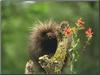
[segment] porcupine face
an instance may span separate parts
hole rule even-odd
[[[47,32],[44,37],[45,37],[43,42],[42,43],[44,55],[45,54],[51,55],[55,53],[57,46],[57,38],[55,33],[53,32]]]
[[[29,51],[30,55],[34,60],[35,58],[38,59],[38,57],[48,54],[46,55],[49,55],[50,56],[54,54],[57,48],[57,40],[56,29],[56,25],[51,22],[45,24],[44,22],[42,25],[40,24],[33,28],[31,33],[30,36],[29,40],[30,38],[29,43]]]

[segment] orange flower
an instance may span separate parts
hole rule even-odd
[[[88,29],[85,33],[88,38],[91,38],[93,34],[92,30],[93,29],[89,28]]]
[[[68,26],[65,30],[65,35],[67,36],[71,36],[72,34],[72,29]]]
[[[82,21],[82,18],[80,18],[77,20],[77,24],[76,22],[77,26],[85,27],[84,26],[85,23]]]

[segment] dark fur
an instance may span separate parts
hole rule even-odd
[[[51,56],[54,55],[55,52],[57,48],[57,36],[56,32],[57,28],[56,24],[50,21],[46,23],[41,23],[41,22],[35,27],[33,27],[31,33],[30,32],[29,43],[29,48],[30,58],[34,60],[34,61],[38,61],[38,59],[40,56],[47,55]]]

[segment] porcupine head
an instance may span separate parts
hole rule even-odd
[[[32,27],[32,29],[30,33],[29,42],[29,54],[31,58],[32,59],[38,61],[38,59],[40,56],[47,55],[51,56],[55,54],[57,47],[58,42],[57,41],[57,34],[58,24],[52,21],[48,21],[43,23],[39,21],[39,23]]]

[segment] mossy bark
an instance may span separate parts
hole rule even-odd
[[[66,60],[67,60],[68,56],[68,50],[70,46],[72,41],[72,37],[69,37],[59,42],[58,47],[55,54],[53,54],[55,55],[50,58],[49,59],[49,55],[46,55],[39,57],[39,63],[44,70],[45,70],[46,74],[61,74],[62,73],[62,69],[64,65]],[[35,70],[35,66],[32,60],[30,61],[29,59],[29,62],[27,62],[25,70],[25,74],[36,74]]]

